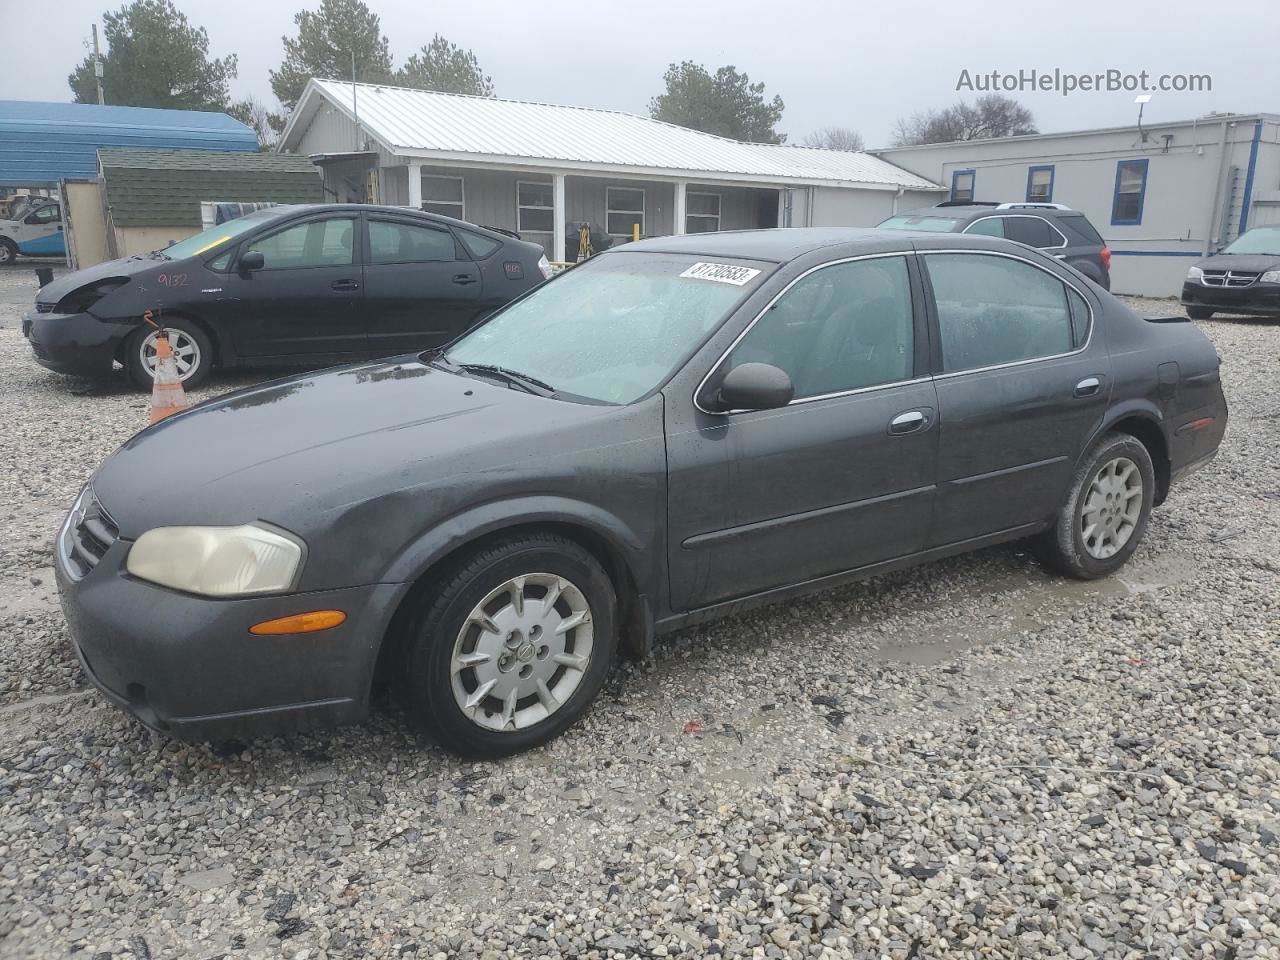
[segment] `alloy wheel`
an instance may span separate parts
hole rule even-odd
[[[201,360],[201,351],[198,342],[189,334],[179,329],[168,328],[167,333],[180,380],[185,381],[199,368]],[[154,331],[143,340],[139,347],[139,357],[148,374],[154,378],[157,364],[156,347],[159,331]]]
[[[1109,559],[1125,547],[1136,529],[1143,510],[1143,482],[1141,472],[1136,464],[1126,457],[1117,457],[1106,462],[1095,472],[1083,502],[1080,519],[1081,538],[1088,554],[1098,560]]]
[[[513,577],[488,593],[471,611],[457,635],[450,664],[451,684],[456,704],[471,721],[488,730],[506,732],[528,728],[559,711],[582,682],[590,663],[594,630],[591,609],[582,591],[565,577],[548,573],[532,573]]]

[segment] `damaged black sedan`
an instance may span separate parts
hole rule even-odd
[[[153,728],[175,736],[222,739],[361,719],[376,681],[387,680],[446,747],[473,756],[500,756],[547,742],[588,710],[618,653],[645,655],[658,635],[694,622],[995,543],[1031,537],[1047,563],[1071,577],[1100,578],[1121,568],[1141,542],[1150,514],[1181,477],[1215,456],[1228,419],[1215,349],[1190,322],[1145,320],[1052,256],[999,239],[865,230],[790,229],[649,239],[600,255],[529,293],[442,349],[281,380],[216,399],[138,433],[93,473],[58,536],[57,579],[83,669],[106,696]]]

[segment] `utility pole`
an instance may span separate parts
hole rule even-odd
[[[361,142],[358,110],[356,76],[356,60],[354,46],[351,53],[351,69],[353,113],[353,117],[355,132],[355,140],[354,149],[358,152],[361,148]]]
[[[98,30],[95,22],[92,27],[94,62],[94,70],[97,92],[97,100],[99,105],[104,105],[105,103],[102,80],[103,76],[103,67],[99,51]]]

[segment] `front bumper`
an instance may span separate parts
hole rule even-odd
[[[60,373],[98,377],[109,375],[123,342],[135,327],[128,323],[114,323],[101,320],[88,313],[62,314],[32,311],[24,315],[22,329],[32,348],[34,359],[43,366]]]
[[[163,588],[128,576],[123,563],[131,543],[117,538],[85,574],[66,556],[66,525],[56,549],[56,579],[74,650],[91,682],[113,702],[156,731],[184,740],[245,739],[355,721],[366,715],[374,667],[383,636],[402,584],[379,584],[291,595],[228,600],[203,598]],[[316,609],[341,609],[349,615],[341,626],[314,633],[280,636],[254,636],[248,629],[257,622]]]
[[[1233,313],[1263,316],[1280,316],[1280,284],[1258,282],[1246,287],[1237,288],[1208,286],[1195,282],[1184,282],[1181,299],[1182,305]]]

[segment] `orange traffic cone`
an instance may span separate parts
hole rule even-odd
[[[182,386],[170,345],[165,332],[161,331],[156,340],[156,366],[153,379],[153,388],[151,400],[150,422],[155,423],[173,414],[187,409],[190,405]]]

